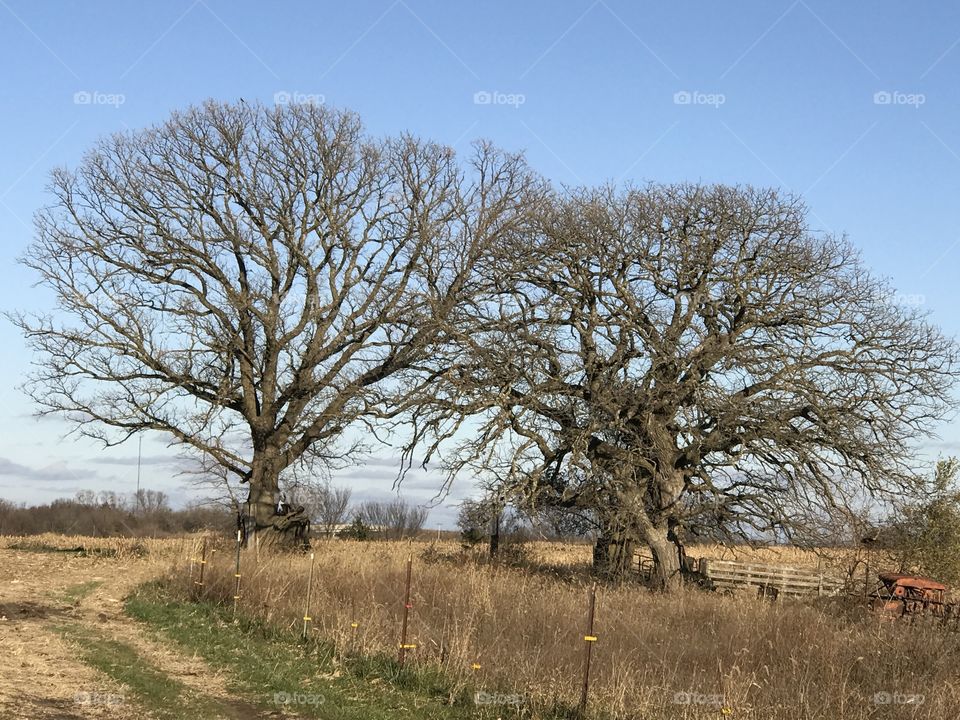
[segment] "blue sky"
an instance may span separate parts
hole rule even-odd
[[[820,2],[659,3],[600,0],[471,3],[433,0],[380,0],[354,3],[187,0],[147,3],[0,0],[0,62],[5,70],[0,140],[0,309],[39,309],[50,301],[15,262],[31,239],[31,214],[45,202],[46,175],[53,166],[73,164],[100,135],[163,121],[170,111],[209,98],[273,102],[307,98],[357,110],[374,133],[412,132],[466,149],[473,138],[488,138],[506,149],[525,151],[531,163],[558,184],[693,181],[775,185],[804,196],[810,209],[812,229],[848,234],[875,273],[891,277],[902,301],[919,304],[952,335],[959,329],[957,276],[960,236],[955,214],[960,180],[960,3]],[[63,438],[65,425],[30,420],[31,405],[14,389],[31,361],[17,332],[6,322],[0,324],[0,498],[42,502],[84,487],[133,489],[136,446],[111,451]],[[191,495],[166,461],[160,439],[145,440],[144,485],[168,490],[180,501]],[[386,493],[390,484],[383,467],[351,471],[359,495]],[[960,452],[960,423],[951,423],[925,453]],[[421,475],[408,487],[411,497],[428,498],[434,481]],[[431,523],[447,522],[452,512],[438,508]]]

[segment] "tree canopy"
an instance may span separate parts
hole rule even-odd
[[[498,290],[475,308],[469,327],[443,361],[458,369],[443,374],[444,386],[423,402],[434,410],[420,427],[439,446],[450,437],[437,429],[446,417],[471,415],[480,428],[453,456],[452,468],[493,467],[529,497],[601,509],[607,538],[620,552],[637,540],[652,547],[664,583],[676,582],[677,560],[669,540],[679,543],[684,529],[702,522],[746,535],[766,531],[799,532],[812,513],[843,502],[852,488],[881,496],[917,486],[912,443],[929,432],[948,410],[957,356],[956,346],[916,311],[890,303],[890,286],[871,275],[846,239],[810,232],[802,202],[773,190],[718,186],[652,186],[640,189],[586,189],[558,195],[540,211],[533,231],[502,252],[505,262],[491,281]],[[629,552],[613,559],[622,566]]]
[[[158,431],[223,475],[249,483],[248,513],[254,530],[302,528],[306,521],[278,514],[279,478],[300,465],[338,463],[355,451],[358,426],[372,437],[408,422],[404,462],[444,455],[451,477],[467,468],[488,472],[507,493],[503,501],[570,509],[599,527],[596,562],[605,571],[622,572],[637,541],[652,548],[661,586],[677,582],[683,534],[702,526],[736,534],[802,532],[811,517],[846,503],[850,494],[890,495],[918,487],[912,446],[949,413],[958,348],[917,310],[895,304],[890,285],[870,274],[846,238],[811,232],[801,200],[774,190],[710,185],[551,189],[521,158],[480,143],[465,162],[449,148],[413,137],[371,138],[354,114],[313,105],[207,104],[176,113],[164,125],[103,139],[73,169],[53,172],[50,204],[36,215],[36,238],[23,259],[57,300],[55,313],[13,316],[38,356],[27,389],[44,413],[64,413],[84,434],[111,445],[143,431]]]
[[[400,372],[413,367],[442,341],[449,317],[472,298],[475,266],[498,236],[511,230],[539,183],[520,158],[481,144],[465,163],[450,148],[408,136],[380,139],[367,135],[356,115],[310,104],[275,107],[210,102],[175,114],[159,127],[112,136],[99,142],[74,170],[58,169],[52,174],[52,202],[36,215],[36,238],[23,260],[57,298],[57,312],[43,316],[15,316],[39,359],[26,388],[44,412],[64,413],[85,434],[111,445],[144,430],[165,432],[173,444],[192,451],[250,485],[251,514],[257,528],[274,527],[279,475],[293,465],[318,457],[328,462],[349,452],[345,429],[386,413]]]

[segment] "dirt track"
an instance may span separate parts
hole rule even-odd
[[[147,662],[222,708],[221,717],[239,719],[273,717],[229,696],[222,677],[211,671],[199,658],[186,656],[146,635],[141,628],[123,614],[123,598],[137,585],[158,574],[158,564],[134,557],[127,559],[80,556],[70,553],[49,553],[22,551],[0,548],[0,718],[13,720],[138,719],[152,716],[150,709],[142,706],[123,686],[83,663],[76,650],[57,628],[74,622],[102,637],[128,644]],[[82,598],[72,602],[67,591],[88,582],[102,583]]]

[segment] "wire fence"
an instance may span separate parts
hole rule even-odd
[[[565,707],[568,716],[641,717],[686,718],[748,713],[769,718],[787,718],[796,699],[820,692],[820,711],[809,717],[877,717],[869,699],[876,692],[910,691],[933,699],[945,687],[941,659],[945,643],[935,652],[927,639],[855,620],[840,633],[837,614],[853,613],[841,597],[814,598],[814,602],[833,603],[825,613],[806,603],[771,603],[749,594],[727,597],[692,591],[671,596],[646,592],[635,583],[597,586],[584,575],[560,577],[545,571],[470,562],[453,554],[440,558],[425,544],[325,541],[311,554],[262,555],[219,538],[203,538],[190,552],[189,587],[194,598],[217,602],[239,614],[289,629],[291,636],[328,642],[337,658],[391,657],[397,666],[440,668],[451,682],[451,692],[469,692],[477,705],[492,706],[498,716],[530,717],[531,708]],[[837,684],[836,667],[856,667],[867,653],[880,653],[894,641],[914,664],[910,687],[903,688],[902,665],[877,666],[874,673]]]
[[[316,602],[323,579],[316,571],[316,552],[310,552],[307,561],[307,581],[302,587],[293,581],[273,595],[275,607],[296,605],[297,595],[301,595],[300,637],[305,640],[316,634],[339,642],[343,654],[358,655],[381,652],[389,645],[382,632],[391,613],[400,618],[394,644],[397,664],[401,667],[418,659],[416,650],[427,660],[447,660],[453,653],[470,659],[468,666],[475,680],[484,668],[485,650],[506,640],[492,628],[485,628],[481,618],[476,618],[478,632],[460,648],[454,647],[456,635],[464,638],[449,606],[443,609],[444,619],[439,638],[431,637],[428,628],[415,629],[417,605],[414,601],[414,557],[407,556],[400,573],[378,578],[366,608],[359,606],[355,597],[350,599],[348,616],[343,614],[345,598],[340,598],[333,616],[315,617],[315,613],[324,611]],[[225,568],[229,547],[205,536],[196,543],[190,560],[190,581],[192,600],[231,601],[233,617],[244,610],[244,577],[262,580],[265,569],[275,566],[278,555],[264,561],[256,552],[244,550],[242,533],[238,532],[232,554],[232,584],[229,596],[224,586]],[[598,585],[594,582],[583,592],[583,624],[581,632],[570,628],[571,642],[583,645],[579,666],[572,662],[569,683],[579,688],[579,698],[575,708],[576,717],[586,717],[590,698],[591,667],[594,645],[600,640],[595,630]],[[480,691],[474,694],[476,704],[520,705],[523,699],[516,694]],[[392,594],[398,597],[393,608],[378,599]],[[437,604],[435,596],[426,601],[435,614]],[[364,616],[368,618],[369,632],[365,629]],[[336,588],[327,588],[335,594]]]

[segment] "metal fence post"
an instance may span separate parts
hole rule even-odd
[[[314,573],[315,554],[311,552],[310,559],[310,568],[308,576],[308,581],[303,622],[302,638],[306,640],[308,632],[308,624],[312,619],[310,615],[310,609],[312,589],[312,585]]]
[[[202,544],[199,575],[199,580],[194,582],[196,594],[198,597],[202,592],[204,581],[207,550],[207,539],[204,535],[202,539]]]
[[[412,567],[412,556],[408,558],[406,569],[404,602],[400,644],[398,657],[400,666],[404,665],[407,649],[412,649],[416,646],[407,643],[408,614],[411,608],[410,599]]]
[[[237,538],[235,564],[235,593],[233,598],[234,602],[233,607],[233,617],[236,618],[237,610],[240,597],[241,581],[241,554],[242,532],[239,528],[237,531]]]
[[[584,650],[583,673],[581,695],[578,710],[579,717],[584,717],[587,708],[592,645],[596,642],[597,638],[594,634],[594,627],[596,592],[596,584],[594,583],[588,595],[588,611],[586,633],[584,636],[585,645]]]

